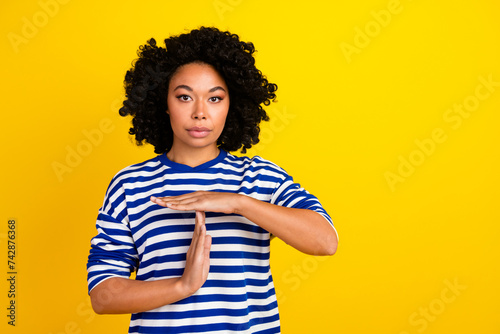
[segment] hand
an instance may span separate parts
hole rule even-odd
[[[205,213],[197,210],[195,218],[195,226],[191,243],[186,256],[186,263],[183,275],[180,280],[183,286],[190,295],[196,292],[205,282],[208,276],[210,264],[210,251],[212,239],[210,235],[206,235],[205,217]]]
[[[157,204],[174,210],[187,211],[193,210],[200,211],[205,211],[218,212],[230,214],[235,212],[238,204],[238,200],[242,195],[230,193],[202,191],[198,191],[182,195],[167,197],[161,197],[157,198],[152,196],[150,200]]]

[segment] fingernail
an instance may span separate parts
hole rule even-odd
[[[157,199],[156,197],[152,196],[149,198],[153,201]]]

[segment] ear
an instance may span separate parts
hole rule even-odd
[[[166,114],[169,115],[169,111],[170,110],[166,109]]]

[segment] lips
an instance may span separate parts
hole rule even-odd
[[[187,129],[188,133],[193,137],[198,138],[202,138],[207,136],[210,134],[211,130],[205,127],[194,127]]]

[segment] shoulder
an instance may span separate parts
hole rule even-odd
[[[117,186],[121,186],[125,183],[133,183],[145,178],[153,177],[164,169],[164,165],[160,162],[159,156],[157,156],[142,162],[127,166],[116,173],[113,177],[111,182],[110,187]]]
[[[276,164],[269,160],[265,159],[260,156],[255,156],[251,157],[245,156],[236,156],[228,153],[225,160],[227,164],[236,168],[243,169],[246,171],[260,172],[265,173],[272,173],[284,177],[288,176],[287,172],[282,168]]]

